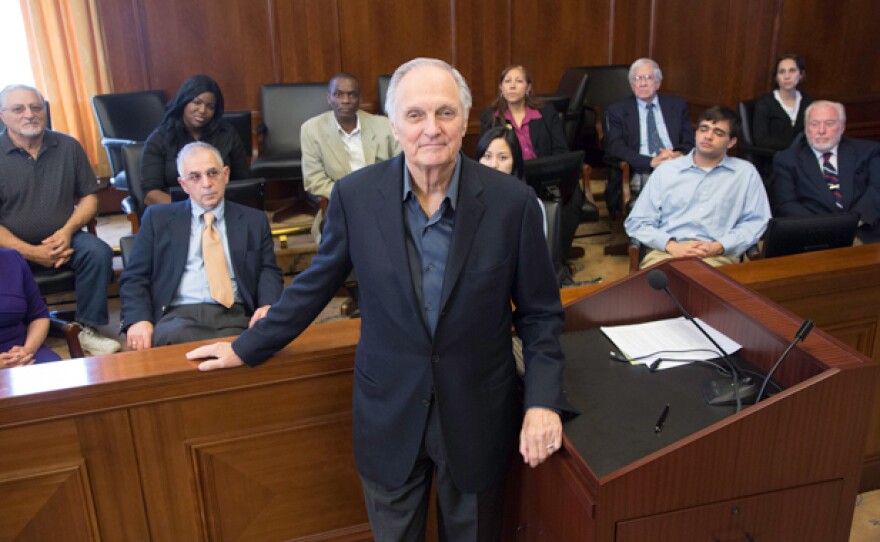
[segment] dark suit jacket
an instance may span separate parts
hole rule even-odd
[[[800,108],[797,115],[795,125],[791,124],[790,118],[771,92],[756,99],[755,102],[752,123],[754,141],[755,145],[780,150],[785,149],[790,146],[797,134],[804,132],[804,112],[807,106],[812,102],[812,98],[802,93]]]
[[[447,448],[448,463],[455,485],[464,492],[481,492],[499,481],[506,473],[517,445],[523,410],[511,344],[511,323],[524,343],[525,363],[525,407],[540,406],[571,411],[562,391],[563,356],[558,341],[564,316],[534,194],[524,183],[459,155],[462,162],[458,205],[441,297],[440,316],[433,339],[422,317],[408,263],[402,197],[404,157],[400,156],[355,172],[334,184],[323,240],[309,268],[295,279],[266,316],[233,343],[233,350],[249,365],[259,364],[296,337],[323,308],[354,267],[359,281],[361,333],[355,361],[353,400],[353,438],[355,463],[362,476],[390,487],[399,487],[411,473],[421,444],[433,394]]]
[[[807,141],[804,134],[799,134],[788,149],[775,153],[772,186],[774,216],[797,216],[840,212],[834,202],[834,198],[825,181],[818,161]],[[880,221],[880,144],[871,141],[847,138],[842,138],[838,148],[838,176],[840,180],[840,189],[843,199],[844,211],[858,212],[863,223],[869,228],[877,226]]]
[[[183,275],[188,251],[191,222],[191,208],[189,200],[179,202],[149,206],[144,214],[132,251],[132,255],[120,277],[120,294],[122,305],[123,329],[140,321],[149,321],[155,324],[167,310]],[[246,311],[250,315],[258,307],[274,303],[279,297],[283,288],[282,274],[275,261],[274,246],[268,221],[265,214],[261,211],[227,201],[225,211],[227,238],[237,285]]]
[[[547,104],[540,109],[541,119],[529,121],[529,133],[536,156],[542,157],[569,152],[559,114],[555,107],[551,104]],[[481,127],[481,135],[493,127],[506,124],[508,120],[495,116],[495,109],[490,107],[483,110],[480,115]]]
[[[638,105],[635,97],[629,97],[608,107],[607,112],[607,128],[604,137],[605,154],[614,161],[626,161],[635,173],[650,173],[652,169],[650,163],[652,158],[640,154],[640,131]],[[665,95],[658,95],[659,104],[672,146],[684,154],[694,148],[695,140],[694,132],[689,119],[686,101],[680,97]]]

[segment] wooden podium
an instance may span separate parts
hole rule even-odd
[[[876,385],[877,366],[869,359],[817,329],[781,365],[774,378],[786,388],[758,405],[741,410],[703,405],[700,398],[687,399],[688,387],[672,389],[659,384],[635,395],[626,385],[638,386],[658,374],[609,360],[607,351],[568,351],[567,384],[569,399],[585,413],[567,424],[563,448],[545,465],[533,470],[516,465],[510,478],[506,540],[653,542],[695,540],[847,541],[858,485],[873,389]],[[696,260],[674,260],[659,265],[669,277],[669,288],[689,311],[744,346],[740,356],[764,373],[771,367],[793,337],[802,320]],[[652,290],[642,271],[567,305],[566,332],[579,333],[604,325],[640,322],[679,315],[674,303],[663,292]],[[665,429],[655,437],[653,427],[664,403],[673,403]],[[645,455],[629,458],[620,452],[641,448]],[[663,380],[674,383],[673,372],[685,369],[663,371]]]

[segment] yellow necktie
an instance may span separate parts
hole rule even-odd
[[[202,236],[202,245],[203,257],[209,285],[212,298],[227,308],[231,307],[234,302],[233,290],[225,256],[222,240],[214,225],[215,217],[211,212],[203,215],[205,224]]]

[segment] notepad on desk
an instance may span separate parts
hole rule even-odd
[[[654,368],[658,370],[671,368],[701,360],[706,361],[721,357],[721,353],[693,324],[683,317],[679,317],[636,324],[600,327],[601,331],[612,341],[622,355],[633,364],[651,365],[658,360],[663,360]],[[729,355],[741,349],[741,345],[696,317],[696,320],[700,325]]]

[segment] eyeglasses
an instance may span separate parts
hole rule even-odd
[[[24,113],[26,109],[29,109],[32,113],[36,114],[40,114],[45,110],[45,106],[42,104],[32,104],[26,105],[21,104],[10,107],[2,109],[7,112],[7,110],[16,115],[20,115]]]
[[[640,75],[634,76],[633,75],[632,80],[636,82],[643,81],[651,81],[655,79],[656,78],[654,74],[648,74],[646,75]]]
[[[211,168],[204,173],[198,172],[193,172],[184,177],[184,180],[188,182],[198,183],[202,181],[205,176],[210,180],[214,180],[218,179],[222,175],[222,171],[215,168]]]

